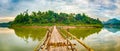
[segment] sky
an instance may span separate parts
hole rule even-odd
[[[28,12],[37,11],[43,11],[52,10],[56,12],[60,12],[71,13],[85,13],[89,16],[93,18],[98,18],[102,21],[105,21],[109,19],[116,18],[120,20],[120,0],[0,0],[0,22],[5,22],[14,20],[15,16],[20,13],[23,12],[28,9],[30,11]]]

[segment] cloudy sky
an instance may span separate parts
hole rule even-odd
[[[107,19],[115,18],[120,19],[120,0],[0,0],[0,22],[5,21],[9,21],[14,19],[16,15],[22,12],[23,12],[28,9],[30,11],[28,12],[35,11],[39,11],[37,10],[43,11],[52,10],[56,12],[60,12],[71,13],[85,13],[91,17],[94,18],[100,18],[100,20],[109,20]]]

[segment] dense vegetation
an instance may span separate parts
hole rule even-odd
[[[28,11],[23,12],[25,13],[19,13],[21,14],[17,15],[15,19],[12,23],[12,25],[87,25],[85,24],[94,25],[102,25],[101,21],[99,19],[95,19],[91,18],[87,15],[85,13],[81,14],[77,14],[71,13],[72,14],[62,13],[56,13],[52,11],[48,10],[50,11],[43,12],[39,11],[37,12],[33,12],[30,14],[28,14]]]

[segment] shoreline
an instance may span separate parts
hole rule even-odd
[[[60,26],[57,25],[57,27],[66,29],[71,28],[102,28],[102,26],[98,26],[94,25],[95,26],[91,25],[93,26],[89,25],[86,25],[82,26],[84,25],[78,26],[74,25],[76,26],[68,26],[64,25],[66,26],[62,26],[58,25]],[[48,28],[53,26],[11,26],[13,27],[8,27],[11,28]]]

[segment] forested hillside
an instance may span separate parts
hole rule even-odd
[[[120,25],[120,20],[119,20],[115,18],[111,19],[107,20],[109,21],[104,22],[104,25]]]
[[[95,25],[102,25],[101,21],[99,19],[95,19],[91,18],[87,15],[84,13],[80,14],[76,14],[72,13],[71,14],[63,13],[55,13],[54,11],[48,10],[50,11],[43,12],[39,11],[37,12],[33,12],[30,14],[29,15],[28,11],[26,11],[23,13],[18,14],[15,19],[12,23],[12,25],[87,25],[85,24],[90,25],[88,24],[92,25],[90,24]]]

